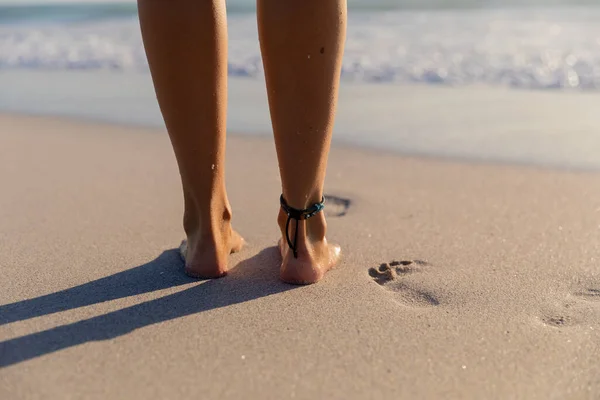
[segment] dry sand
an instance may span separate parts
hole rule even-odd
[[[339,198],[329,209],[330,238],[343,244],[344,261],[319,284],[306,287],[289,286],[278,282],[276,242],[279,182],[273,143],[262,139],[230,138],[228,152],[228,183],[236,226],[250,245],[230,260],[234,270],[225,279],[199,282],[186,277],[175,249],[182,238],[180,185],[169,142],[164,132],[35,118],[0,115],[0,399],[214,399],[351,398],[594,399],[600,398],[600,174],[405,158],[373,152],[336,148],[332,151],[326,193]]]

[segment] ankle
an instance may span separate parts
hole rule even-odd
[[[309,219],[304,221],[306,228],[307,235],[310,240],[314,242],[319,241],[324,241],[326,236],[327,226],[326,219],[324,213],[320,211],[320,213]]]
[[[305,194],[297,194],[291,191],[284,190],[283,196],[288,205],[293,208],[300,210],[306,209],[314,205],[323,201],[323,190],[319,188],[318,190],[314,190]]]
[[[290,237],[293,239],[295,224],[298,223],[298,233],[297,244],[305,244],[308,242],[320,242],[325,240],[327,228],[326,218],[322,212],[306,220],[297,221],[292,219],[289,226],[290,232]],[[279,226],[282,233],[282,237],[286,239],[286,228],[288,217],[286,213],[281,208],[277,218],[278,227]]]
[[[196,207],[186,207],[184,214],[184,219],[183,223],[185,232],[189,239],[203,240],[205,238],[218,238],[228,233],[231,228],[232,212],[229,202],[226,199],[218,204],[214,204],[208,207],[205,207],[206,211],[202,212]]]

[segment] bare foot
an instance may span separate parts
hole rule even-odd
[[[341,257],[341,250],[340,246],[328,243],[325,237],[326,225],[324,215],[321,213],[308,220],[300,221],[298,228],[297,249],[298,257],[295,258],[293,252],[289,247],[285,235],[285,227],[287,216],[281,211],[278,220],[279,225],[282,231],[282,238],[279,242],[279,245],[282,257],[282,263],[280,271],[280,277],[284,282],[292,284],[304,285],[316,283],[324,277],[325,273],[334,267]],[[290,230],[297,221],[293,220],[290,225]]]
[[[228,258],[229,254],[237,252],[241,250],[244,244],[244,240],[235,230],[231,229],[225,240],[215,240],[199,241],[188,239],[183,241],[179,248],[180,254],[185,262],[185,273],[193,278],[204,279],[219,278],[225,276],[228,271]],[[193,247],[189,243],[196,243]]]

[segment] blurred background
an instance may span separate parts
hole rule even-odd
[[[600,111],[600,0],[350,0],[348,37],[342,76],[342,87],[335,141],[411,154],[576,168],[600,168]],[[125,0],[0,0],[0,112],[66,116],[120,124],[162,126],[152,87],[140,35],[135,1]],[[229,130],[236,134],[267,135],[270,131],[253,0],[228,0],[230,100]]]

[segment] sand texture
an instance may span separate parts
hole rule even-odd
[[[600,174],[418,159],[338,147],[332,150],[327,185],[330,239],[343,245],[344,261],[318,285],[297,288],[279,282],[276,219],[280,186],[272,141],[232,136],[228,142],[228,186],[236,226],[248,242],[247,249],[231,257],[231,275],[216,281],[197,281],[186,277],[176,249],[184,235],[181,228],[182,199],[176,164],[165,132],[5,115],[0,120],[0,399],[437,399],[595,399],[600,398]]]

